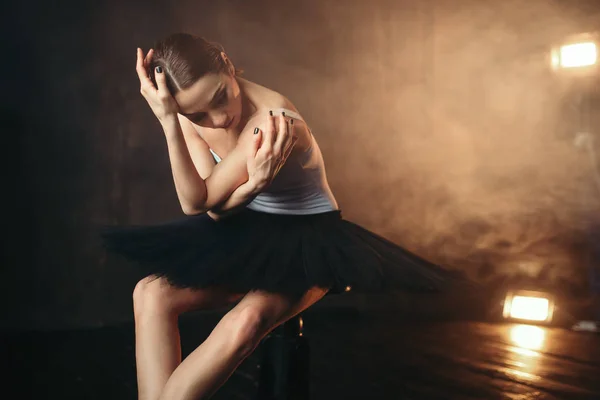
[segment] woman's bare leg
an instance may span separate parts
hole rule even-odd
[[[231,375],[239,365],[256,347],[264,336],[277,326],[306,309],[319,300],[326,294],[327,290],[316,288],[309,290],[299,301],[292,301],[281,295],[256,291],[246,294],[240,302],[222,318],[206,340],[183,361],[172,374],[168,381],[160,398],[164,400],[197,400],[210,398],[216,391]]]
[[[137,284],[133,295],[135,322],[135,342],[138,394],[139,400],[157,400],[171,374],[181,362],[181,348],[178,324],[178,318],[181,313],[198,308],[214,308],[221,307],[239,300],[244,294],[233,294],[219,288],[198,290],[174,288],[161,278],[157,279],[145,278]]]

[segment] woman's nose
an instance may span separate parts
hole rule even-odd
[[[224,127],[228,121],[228,117],[226,113],[222,112],[211,112],[213,113],[209,113],[209,117],[213,126],[213,127],[218,128]]]

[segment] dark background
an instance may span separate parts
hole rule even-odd
[[[156,39],[178,31],[198,34],[221,43],[234,63],[246,71],[244,77],[279,91],[291,99],[311,126],[325,156],[330,183],[346,217],[392,239],[431,260],[461,270],[483,284],[496,288],[515,285],[543,287],[584,303],[589,292],[588,272],[600,207],[595,171],[586,153],[574,144],[580,117],[575,95],[590,88],[554,75],[549,67],[549,49],[571,34],[600,29],[600,6],[594,1],[408,1],[239,1],[35,1],[13,4],[4,12],[2,82],[4,240],[1,287],[1,324],[3,328],[46,329],[108,325],[132,319],[131,293],[138,276],[131,266],[102,254],[96,233],[103,224],[154,223],[181,216],[170,173],[165,143],[160,127],[141,95],[134,67],[136,46],[147,50]]]

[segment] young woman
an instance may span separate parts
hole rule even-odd
[[[388,288],[427,290],[435,288],[444,280],[444,271],[373,233],[342,218],[338,205],[327,183],[322,155],[314,136],[293,104],[283,95],[242,78],[221,48],[199,37],[186,34],[174,34],[158,42],[145,57],[141,49],[137,50],[137,71],[141,84],[141,91],[164,130],[177,195],[186,217],[163,225],[112,228],[103,235],[108,248],[140,263],[147,275],[133,290],[139,399],[207,399],[219,388],[269,331],[317,302],[329,291],[339,292],[350,286],[357,290],[378,291]],[[177,319],[181,313],[194,309],[225,306],[234,305],[203,343],[182,362]]]

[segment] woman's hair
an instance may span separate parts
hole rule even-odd
[[[154,75],[155,67],[161,66],[165,74],[167,86],[172,95],[191,86],[199,79],[208,73],[229,73],[229,66],[223,59],[221,53],[225,51],[220,44],[210,42],[201,37],[183,33],[175,33],[155,43],[153,55],[148,73],[152,82],[156,85]],[[239,76],[242,71],[235,70],[235,75]]]

